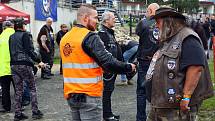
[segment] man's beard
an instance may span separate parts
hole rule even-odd
[[[95,31],[95,27],[94,27],[89,23],[91,22],[88,22],[87,26],[87,30],[88,29],[92,31]]]

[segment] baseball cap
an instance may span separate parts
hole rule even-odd
[[[15,25],[9,20],[7,20],[3,22],[2,25],[3,28],[9,27]]]

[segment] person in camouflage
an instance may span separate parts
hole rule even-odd
[[[14,121],[17,121],[29,118],[23,113],[22,112],[22,104],[21,106],[22,101],[23,89],[23,85],[24,81],[28,81],[31,96],[32,112],[32,118],[34,119],[38,119],[42,118],[43,114],[38,108],[38,106],[35,83],[33,71],[34,62],[33,64],[32,60],[33,60],[39,63],[39,67],[45,67],[45,64],[39,59],[34,51],[32,39],[31,41],[29,34],[25,31],[24,26],[24,19],[22,18],[18,18],[14,20],[14,25],[15,33],[10,36],[9,41],[9,47],[11,59],[11,63],[10,61],[11,66],[12,74],[15,85],[15,91],[16,89],[15,96],[15,112]]]

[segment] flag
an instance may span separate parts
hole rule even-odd
[[[35,0],[35,20],[39,20],[44,21],[46,20],[46,18],[50,17],[54,20],[52,21],[57,21],[57,0]]]

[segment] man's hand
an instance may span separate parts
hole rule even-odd
[[[132,72],[135,72],[136,70],[136,65],[131,63],[132,68]]]
[[[190,99],[185,98],[183,99],[182,99],[180,103],[180,107],[181,111],[186,112],[190,110],[190,107],[188,107],[190,100]]]
[[[43,68],[47,65],[45,63],[41,62],[38,64],[39,69],[40,68]]]

